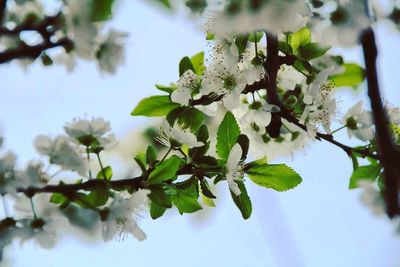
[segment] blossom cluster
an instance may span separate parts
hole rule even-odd
[[[16,165],[16,156],[11,152],[6,152],[0,159],[0,194],[2,198],[5,218],[0,223],[0,251],[14,239],[18,240],[22,243],[33,238],[39,245],[45,248],[52,248],[55,244],[57,236],[69,224],[80,224],[83,228],[97,227],[96,221],[85,209],[78,219],[67,212],[68,208],[67,199],[60,195],[37,194],[30,192],[36,188],[42,188],[48,186],[55,186],[57,182],[64,183],[59,177],[61,173],[73,172],[77,174],[80,179],[88,181],[97,178],[92,176],[90,154],[97,154],[101,169],[99,174],[103,180],[108,178],[99,156],[102,151],[113,148],[116,143],[114,135],[110,133],[110,123],[101,118],[93,118],[89,119],[75,119],[64,126],[66,135],[60,135],[53,138],[41,135],[35,139],[34,145],[38,153],[45,158],[29,162],[24,170],[19,170]],[[145,237],[144,232],[139,228],[137,220],[139,215],[148,205],[148,190],[138,190],[131,195],[115,192],[112,200],[104,201],[105,206],[101,212],[100,224],[105,242],[114,238],[120,238],[129,233],[142,241]],[[87,208],[91,208],[93,199],[84,194],[76,195],[71,191],[68,196]],[[57,209],[56,203],[64,203],[63,209]],[[9,207],[12,203],[13,208],[11,213]]]
[[[114,74],[118,66],[124,62],[124,44],[127,34],[113,29],[104,29],[105,22],[111,18],[112,7],[113,1],[109,1],[99,10],[97,4],[90,1],[69,0],[56,4],[45,1],[35,0],[23,1],[9,0],[7,4],[7,8],[5,12],[5,26],[0,28],[0,32],[4,34],[0,35],[0,53],[6,54],[14,50],[24,49],[33,51],[25,56],[17,59],[25,66],[40,57],[44,65],[50,65],[54,63],[64,64],[68,70],[74,70],[77,58],[96,61],[101,72]],[[52,49],[56,47],[63,47],[63,49]],[[30,34],[20,34],[26,32]],[[35,51],[39,49],[39,53]]]

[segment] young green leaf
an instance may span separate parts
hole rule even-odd
[[[243,182],[235,181],[238,185],[241,192],[241,194],[237,196],[231,191],[230,190],[231,196],[235,204],[239,209],[241,213],[243,218],[246,219],[250,218],[252,211],[252,204],[250,199],[247,193],[247,191]]]
[[[96,177],[98,179],[112,180],[111,179],[113,175],[113,172],[111,167],[109,166],[104,167],[102,170],[101,169],[98,173]]]
[[[298,48],[304,46],[305,46],[311,42],[311,32],[306,26],[298,31],[288,35],[288,43],[291,45],[293,53],[296,54],[297,54]]]
[[[204,61],[204,52],[201,52],[191,57],[191,61],[193,65],[195,72],[198,76],[202,76],[204,73],[205,68]]]
[[[150,206],[150,214],[152,219],[154,220],[160,217],[165,213],[166,209],[165,207],[160,206],[153,202],[152,202]]]
[[[236,120],[233,114],[228,111],[222,121],[218,128],[217,133],[217,139],[216,150],[218,155],[222,160],[226,161],[232,148],[237,142],[237,140],[240,134],[240,129]]]
[[[246,35],[240,35],[236,36],[235,41],[235,43],[238,49],[239,55],[239,56],[242,55],[245,50],[247,46],[248,38],[249,40],[249,35],[245,34]]]
[[[91,20],[97,22],[104,21],[110,19],[112,15],[112,8],[114,0],[92,0],[90,1],[91,9]]]
[[[377,164],[371,164],[373,165],[363,166],[359,166],[358,168],[354,170],[350,178],[349,189],[353,189],[358,187],[358,183],[362,180],[368,180],[373,182],[377,179],[379,175],[381,170],[381,166]]]
[[[343,64],[344,69],[343,73],[330,76],[329,79],[334,82],[337,87],[347,86],[355,88],[363,82],[365,78],[365,71],[363,68],[356,64],[350,63],[352,64]]]
[[[167,114],[166,118],[167,120],[172,127],[176,121],[181,125],[182,125],[186,128],[190,128],[194,131],[192,132],[197,132],[203,123],[205,119],[205,114],[199,110],[193,107],[178,107]]]
[[[146,161],[147,165],[154,165],[154,164],[157,159],[157,152],[155,148],[153,146],[149,145],[146,152]]]
[[[246,173],[252,181],[258,185],[278,191],[285,191],[291,189],[295,187],[303,181],[299,174],[289,167],[284,164],[265,164],[263,165],[258,165],[250,168],[246,170]]]
[[[262,38],[264,34],[263,32],[259,31],[260,32],[250,33],[248,41],[249,40],[251,42],[256,43],[260,42],[260,41]]]
[[[189,57],[185,57],[183,58],[182,58],[179,64],[179,76],[182,76],[187,70],[191,70],[195,73],[196,72],[192,62]]]
[[[139,103],[131,113],[132,116],[136,116],[140,115],[150,117],[164,116],[166,115],[172,110],[180,106],[179,105],[179,104],[171,102],[169,96],[162,95],[159,95],[155,96],[150,96],[152,97],[145,98],[139,102]]]
[[[175,89],[176,91],[176,85],[174,84],[169,85],[171,86],[166,86],[158,84],[156,84],[155,87],[161,91],[165,92],[169,94],[173,92]]]
[[[329,46],[325,47],[321,46],[317,43],[311,42],[313,43],[308,43],[307,45],[300,47],[299,46],[298,53],[299,57],[300,57],[306,60],[311,60],[323,56],[330,48]]]
[[[162,162],[158,165],[156,167],[150,174],[148,180],[149,184],[160,184],[168,180],[172,180],[176,179],[176,174],[179,169],[184,163],[182,159],[177,156],[174,155]]]

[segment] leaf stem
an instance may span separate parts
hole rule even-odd
[[[35,211],[33,200],[32,198],[34,197],[32,196],[33,197],[29,197],[31,206],[31,208],[35,221],[37,219],[37,215]]]
[[[172,147],[169,147],[168,151],[166,153],[160,161],[160,163],[164,161],[168,155],[172,150]]]
[[[89,179],[92,179],[92,174],[90,166],[90,159],[91,161],[90,156],[90,151],[89,146],[86,146],[86,150],[88,165],[89,166],[88,171]]]
[[[4,195],[1,195],[2,203],[4,211],[5,218],[7,218],[9,216],[9,212],[7,203]]]
[[[343,125],[345,126],[342,126],[335,130],[330,133],[333,134],[347,127],[347,125]]]
[[[97,158],[101,169],[102,174],[104,179],[107,180],[106,173],[105,173],[103,165],[99,154],[101,153],[96,153]]]

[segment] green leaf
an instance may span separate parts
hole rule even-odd
[[[235,204],[239,209],[241,213],[243,218],[246,219],[250,218],[252,211],[252,204],[250,199],[247,193],[247,191],[243,182],[235,181],[238,185],[241,192],[241,194],[237,196],[231,191],[230,190],[231,196]]]
[[[298,52],[299,56],[300,57],[306,60],[311,60],[322,56],[330,49],[329,45],[328,47],[323,47],[321,46],[317,43],[310,43],[306,45],[301,47],[300,47]]]
[[[160,206],[153,202],[152,202],[150,206],[150,214],[152,219],[154,220],[160,217],[165,213],[166,209],[165,207]]]
[[[191,70],[195,73],[196,72],[192,62],[191,61],[189,57],[186,57],[182,58],[179,64],[179,76],[182,76],[187,70]]]
[[[302,46],[305,46],[311,42],[311,32],[306,26],[298,31],[288,35],[288,43],[291,45],[293,53],[296,54],[297,54],[298,48]]]
[[[50,202],[53,203],[57,204],[61,204],[65,202],[68,202],[68,199],[63,195],[59,193],[53,193],[50,198]]]
[[[246,173],[252,181],[258,185],[278,191],[285,191],[291,189],[295,187],[303,181],[299,174],[289,167],[284,164],[263,164],[265,165],[260,165],[249,168]]]
[[[249,40],[251,42],[256,43],[260,42],[260,41],[262,38],[264,34],[263,32],[259,31],[260,32],[250,33],[248,41]]]
[[[204,73],[205,68],[204,61],[204,52],[201,52],[191,57],[191,61],[193,65],[195,72],[198,76],[202,76]]]
[[[291,45],[286,42],[282,41],[279,41],[278,43],[279,51],[280,51],[285,54],[287,55],[291,55],[293,54],[293,50],[291,46]]]
[[[248,137],[246,135],[242,134],[240,134],[237,139],[237,144],[238,142],[242,149],[242,153],[241,160],[245,160],[247,157],[247,156],[249,149],[249,145],[250,141]]]
[[[150,117],[164,116],[166,115],[172,110],[180,106],[179,105],[179,104],[171,102],[169,96],[162,95],[158,95],[156,96],[152,96],[144,99],[139,102],[139,103],[131,113],[132,116],[136,116],[140,115]]]
[[[242,55],[245,50],[247,46],[248,38],[249,40],[249,35],[237,35],[235,39],[235,43],[238,49],[239,55],[240,56]]]
[[[172,200],[174,205],[178,208],[180,214],[187,213],[192,213],[202,209],[202,208],[197,199],[197,198],[193,197],[191,194],[184,190],[178,190],[175,195],[172,196]]]
[[[200,185],[201,191],[203,195],[209,198],[214,199],[216,198],[214,194],[212,193],[209,185],[207,181],[206,180],[202,180],[200,183]]]
[[[108,20],[111,18],[112,14],[112,8],[114,0],[91,0],[90,4],[91,6],[91,21],[99,22],[102,21]]]
[[[153,185],[148,188],[151,190],[151,193],[148,195],[151,200],[159,206],[166,208],[170,208],[172,207],[171,198],[165,191],[163,186],[155,185]]]
[[[178,107],[173,110],[169,112],[166,118],[170,125],[173,126],[176,121],[185,128],[191,128],[193,132],[197,132],[202,125],[205,119],[205,114],[199,110],[193,107]]]
[[[155,148],[153,146],[149,145],[146,152],[146,163],[150,166],[154,164],[156,162],[157,158],[157,152]]]
[[[207,33],[206,35],[206,39],[207,41],[214,40],[215,39],[215,35],[211,33]]]
[[[196,147],[189,149],[189,156],[196,161],[197,157],[204,155],[208,150],[210,145],[209,139],[209,136],[208,129],[206,125],[202,125],[199,129],[199,130],[197,134],[197,141],[205,143],[204,144],[204,145],[200,147]]]
[[[368,180],[374,182],[377,178],[379,175],[381,170],[381,166],[377,164],[371,164],[373,165],[364,166],[360,166],[354,171],[353,172],[350,178],[349,189],[353,189],[358,187],[358,185],[359,181],[364,180]]]
[[[141,169],[143,173],[144,172],[146,171],[146,155],[142,154],[140,154],[136,156],[135,155],[134,159]]]
[[[171,86],[167,86],[156,84],[155,87],[160,90],[166,92],[170,94],[171,93],[175,90],[176,90],[176,85],[174,84],[169,85]]]
[[[180,190],[186,191],[185,192],[185,193],[196,199],[199,197],[199,191],[198,180],[193,175],[192,177],[182,182],[179,182],[175,184],[176,187]]]
[[[156,167],[150,174],[148,180],[149,184],[160,184],[168,180],[172,180],[176,179],[176,174],[180,167],[180,166],[184,164],[183,160],[177,156],[174,155],[162,162],[158,165]]]
[[[169,0],[152,0],[155,2],[160,4],[164,7],[170,10],[171,8],[172,10],[172,8],[171,4]]]
[[[203,203],[210,207],[216,207],[216,206],[214,202],[211,198],[209,198],[202,193],[201,192],[201,197],[203,201]]]
[[[111,167],[109,166],[104,167],[102,170],[101,169],[98,173],[96,177],[98,179],[112,180],[111,179],[113,175],[113,172]]]
[[[337,87],[347,86],[355,88],[364,81],[365,77],[365,70],[361,67],[359,65],[350,63],[351,64],[345,64],[343,65],[344,69],[345,69],[343,73],[330,76],[329,79],[334,82]]]
[[[79,193],[75,193],[73,198],[73,202],[77,204],[83,208],[92,209],[103,205],[107,202],[109,195],[107,190],[103,188],[98,188],[86,195],[87,194]]]
[[[237,142],[237,140],[240,134],[240,129],[234,116],[231,112],[228,111],[222,121],[218,128],[217,133],[217,139],[216,150],[218,155],[221,159],[226,161],[232,148]]]
[[[252,168],[262,166],[267,164],[267,159],[268,158],[264,157],[263,158],[256,160],[246,164],[244,170],[245,168],[245,172],[246,171]]]

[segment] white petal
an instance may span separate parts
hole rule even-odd
[[[178,89],[172,92],[171,95],[171,100],[172,102],[181,104],[186,106],[189,104],[189,100],[191,97],[191,92],[189,89],[183,88],[182,89]]]
[[[241,144],[236,143],[232,148],[229,154],[227,162],[227,166],[228,172],[232,170],[236,170],[238,163],[239,163],[242,156],[242,149],[240,145]]]

